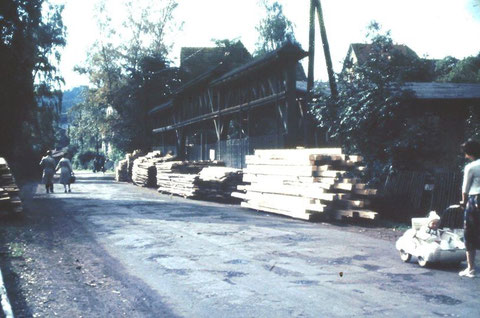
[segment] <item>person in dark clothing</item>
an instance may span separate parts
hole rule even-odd
[[[105,158],[102,154],[99,158],[99,171],[102,171],[104,174],[105,170]]]
[[[55,172],[55,161],[51,155],[51,151],[49,149],[41,160],[39,164],[42,167],[43,171],[42,178],[42,182],[45,184],[46,192],[47,193],[51,192],[52,194],[54,191],[53,184],[53,180]]]

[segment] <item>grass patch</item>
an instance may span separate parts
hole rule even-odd
[[[9,255],[13,258],[19,258],[24,256],[26,248],[25,249],[25,244],[21,243],[9,243],[8,245],[8,249]]]

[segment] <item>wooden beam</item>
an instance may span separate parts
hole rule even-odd
[[[315,27],[314,23],[315,15],[315,7],[314,0],[311,0],[310,3],[309,27],[309,53],[308,67],[307,90],[308,94],[312,91],[314,82],[314,68],[315,46]]]
[[[317,14],[319,22],[320,30],[326,63],[329,80],[330,88],[331,92],[331,96],[335,99],[338,97],[338,93],[335,79],[333,69],[330,52],[328,40],[325,26],[323,16],[320,0],[313,0],[317,9]]]
[[[275,102],[281,100],[285,99],[285,92],[281,92],[281,93],[269,96],[235,106],[229,107],[225,109],[202,115],[184,120],[173,125],[163,127],[154,129],[152,133],[158,133],[174,129],[192,124],[198,122],[215,118],[219,118],[221,113],[223,115],[227,115],[234,114],[240,112],[243,108],[247,107],[252,108],[261,107]]]
[[[285,77],[286,75],[286,118],[285,120],[287,125],[286,130],[285,147],[293,147],[303,145],[303,138],[300,138],[301,132],[299,121],[301,117],[298,108],[296,100],[296,63],[290,63],[287,67]]]

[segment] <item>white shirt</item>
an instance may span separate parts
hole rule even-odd
[[[469,195],[475,195],[480,194],[480,159],[472,162],[466,165],[464,171],[464,176],[463,180],[462,193],[465,193]]]

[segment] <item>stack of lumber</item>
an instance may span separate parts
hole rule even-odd
[[[14,177],[5,159],[0,156],[0,210],[3,211],[22,212],[23,210],[21,201],[19,195],[19,189],[17,185]]]
[[[116,173],[115,180],[119,182],[127,182],[128,180],[128,164],[127,159],[119,161],[119,162],[116,168]]]
[[[234,192],[232,195],[243,200],[241,205],[248,208],[309,220],[323,214],[336,219],[341,219],[345,217],[356,217],[375,219],[378,213],[366,209],[369,204],[368,197],[376,194],[376,189],[367,189],[357,176],[363,169],[361,162],[362,158],[358,156],[350,156],[343,154],[340,148],[319,148],[317,149],[294,149],[256,150],[254,155],[246,156],[247,166],[244,170],[243,181],[251,184],[237,187],[240,192]]]
[[[136,150],[131,153],[132,154],[129,153],[126,155],[127,165],[128,181],[132,181],[133,168],[134,162],[136,159],[145,154],[140,150]]]
[[[191,198],[197,197],[199,189],[197,183],[199,179],[199,174],[201,170],[207,167],[224,166],[224,162],[214,161],[172,161],[168,162],[159,162],[156,164],[157,176],[157,184],[159,192],[171,194]]]
[[[232,193],[236,191],[238,185],[242,184],[243,171],[239,169],[223,167],[210,166],[200,170],[199,177],[196,183],[198,187],[197,194],[200,198],[209,200],[220,201],[232,201]]]
[[[173,156],[169,155],[164,156],[161,151],[154,151],[148,153],[144,156],[138,158],[134,160],[132,171],[132,180],[134,184],[145,187],[155,187],[157,184],[157,175],[156,164],[167,161],[173,159]]]

